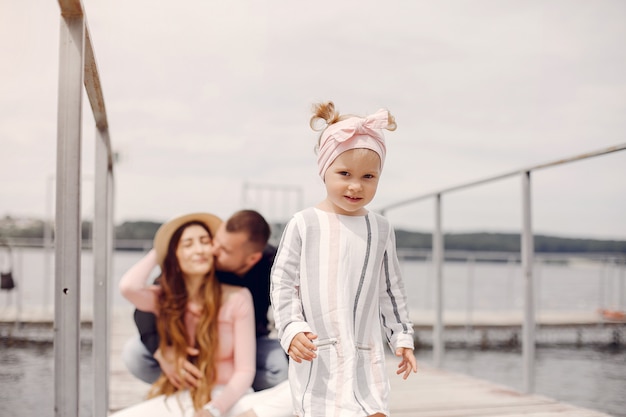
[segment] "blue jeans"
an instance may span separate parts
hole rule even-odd
[[[278,339],[267,337],[269,336],[262,336],[256,338],[256,347],[257,351],[256,358],[256,373],[252,387],[256,391],[258,391],[273,387],[286,380],[288,376],[288,357],[282,348]]]
[[[257,340],[256,374],[252,386],[255,391],[263,390],[274,386],[287,379],[288,367],[288,360],[286,355],[277,339],[261,336]],[[122,351],[122,359],[128,369],[134,376],[143,381],[150,384],[154,383],[161,374],[160,366],[141,341],[139,335],[127,341]]]

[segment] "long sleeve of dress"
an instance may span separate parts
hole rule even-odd
[[[388,242],[384,253],[381,277],[383,280],[379,288],[379,299],[381,315],[383,327],[387,341],[392,351],[401,347],[414,349],[413,332],[413,327],[409,317],[409,311],[403,282],[401,276],[401,271],[397,255],[395,240],[395,233],[391,227]]]
[[[292,340],[298,332],[310,332],[311,328],[305,320],[302,304],[300,298],[300,276],[299,272],[302,247],[302,241],[296,218],[292,219],[285,227],[273,265],[271,275],[271,304],[273,308],[275,325],[281,345],[287,353]]]
[[[220,358],[220,365],[218,365],[218,375],[223,369],[219,366],[226,366],[231,372],[227,381],[218,380],[218,383],[223,383],[225,388],[213,397],[211,403],[224,414],[249,390],[252,384],[256,370],[256,340],[254,308],[251,293],[247,288],[241,288],[235,293],[231,295],[228,301],[221,308],[219,320],[220,355],[224,354],[228,356],[232,354],[232,361]]]
[[[122,295],[134,305],[139,310],[153,313],[157,311],[156,300],[156,296],[159,290],[157,286],[153,285],[146,285],[152,271],[157,265],[156,251],[152,249],[141,259],[130,268],[122,277],[119,283],[119,288]]]

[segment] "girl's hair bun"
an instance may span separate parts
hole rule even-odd
[[[310,120],[310,125],[313,130],[318,131],[324,130],[328,125],[335,123],[340,120],[340,115],[338,111],[336,111],[334,103],[331,101],[326,101],[328,102],[317,103],[312,106],[313,115]]]

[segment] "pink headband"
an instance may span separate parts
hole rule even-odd
[[[325,172],[335,159],[342,153],[350,149],[363,148],[373,150],[380,156],[381,164],[381,171],[384,164],[386,152],[385,141],[382,129],[387,127],[389,123],[388,120],[389,115],[387,110],[381,109],[375,113],[364,118],[354,117],[331,124],[322,134],[320,140],[318,156],[318,162],[319,174],[323,181]]]

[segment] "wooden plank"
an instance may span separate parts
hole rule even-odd
[[[150,385],[134,377],[127,369],[123,362],[121,355],[124,344],[133,337],[138,335],[137,330],[133,320],[133,309],[118,309],[113,311],[113,319],[111,324],[110,381],[110,387],[109,410],[116,411],[142,401],[145,397],[149,389]]]
[[[391,412],[394,417],[431,417],[492,416],[509,417],[522,416],[529,417],[552,416],[591,417],[607,417],[607,414],[572,406],[541,395],[526,395],[504,386],[456,373],[421,366],[417,374],[413,374],[405,381],[394,374],[398,358],[388,355],[388,370],[391,386],[390,404]]]

